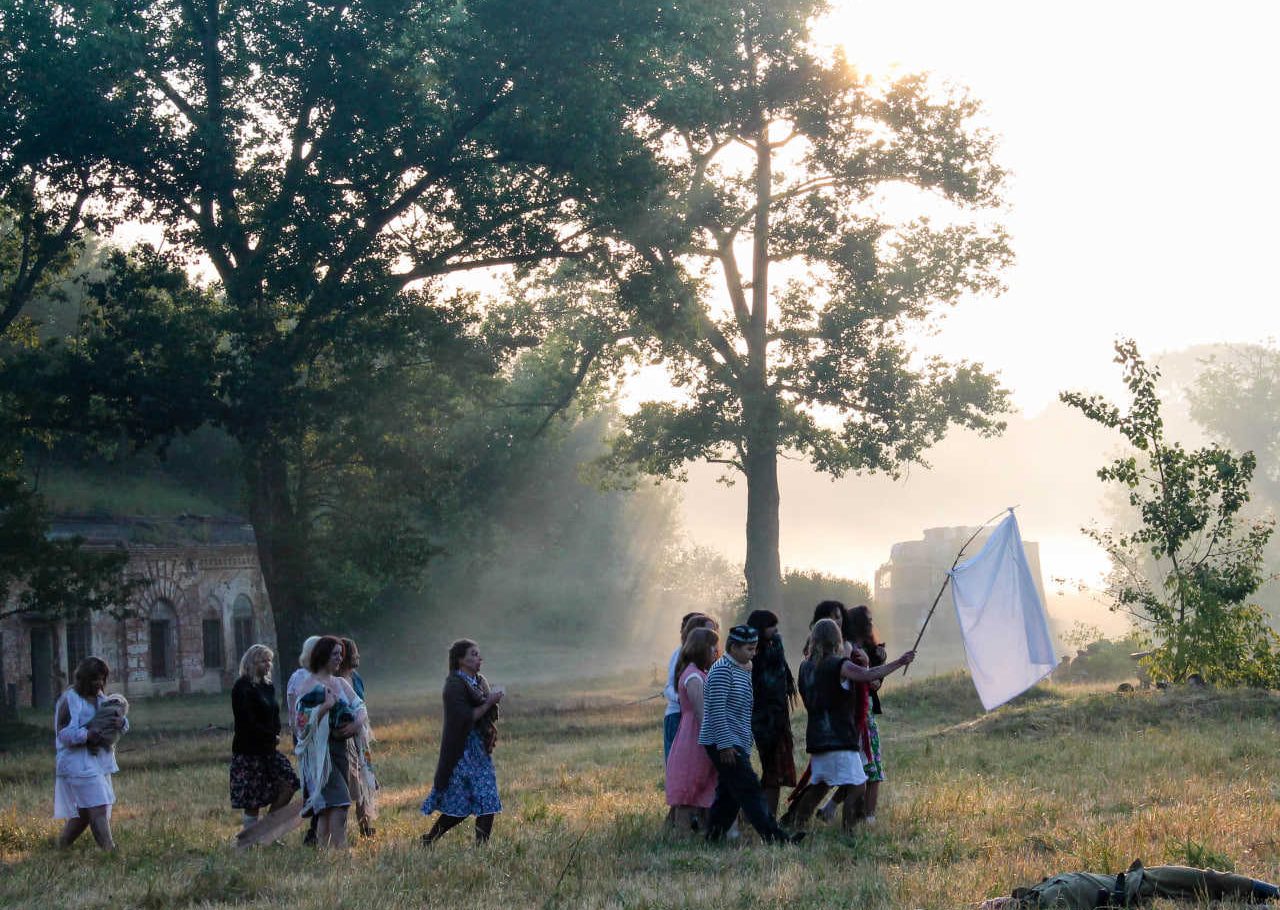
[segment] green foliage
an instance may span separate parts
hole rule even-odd
[[[1255,452],[1258,460],[1258,471],[1255,479],[1265,500],[1272,504],[1280,503],[1280,399],[1280,350],[1272,343],[1264,345],[1238,345],[1202,361],[1202,368],[1187,392],[1191,417],[1218,440],[1237,449]]]
[[[293,650],[308,626],[344,609],[365,609],[379,581],[401,580],[433,550],[420,518],[458,494],[465,465],[435,443],[463,397],[492,376],[502,357],[474,332],[475,299],[446,293],[440,279],[464,270],[584,255],[588,203],[600,202],[616,218],[643,208],[634,189],[653,183],[647,151],[622,127],[643,109],[668,11],[656,4],[490,0],[453,4],[365,0],[324,11],[303,0],[222,3],[210,10],[177,0],[50,4],[0,0],[0,86],[0,182],[35,174],[45,209],[69,198],[95,209],[157,223],[175,248],[214,269],[220,309],[211,375],[197,357],[190,383],[212,391],[193,406],[171,399],[156,405],[95,387],[94,396],[120,404],[116,419],[155,437],[210,419],[239,443],[249,505],[283,650]]]
[[[28,488],[16,470],[0,471],[0,619],[16,613],[58,619],[87,617],[91,611],[102,611],[119,619],[131,614],[130,600],[145,582],[125,575],[127,554],[122,551],[105,552],[86,549],[81,538],[59,539],[50,536],[50,516],[41,496]]]
[[[815,606],[823,600],[838,600],[850,608],[861,604],[872,605],[871,592],[868,586],[863,582],[815,570],[787,569],[782,576],[782,603],[779,612],[780,626],[793,661],[799,661],[801,649],[808,636],[809,623]],[[740,618],[745,620],[745,609]]]
[[[72,271],[75,261],[73,243],[58,251],[47,236],[48,227],[28,196],[23,203],[29,207],[14,214],[8,207],[13,201],[0,192],[0,295],[0,404],[0,618],[17,614],[57,619],[85,617],[97,609],[120,618],[130,613],[129,601],[144,582],[125,574],[127,556],[124,552],[87,549],[82,538],[54,538],[51,533],[51,517],[46,500],[26,478],[24,448],[50,441],[52,430],[45,420],[51,401],[44,395],[37,406],[25,400],[27,390],[39,385],[37,374],[43,375],[39,327],[31,318],[17,318],[23,306],[39,293],[47,294]]]
[[[1132,679],[1138,674],[1138,666],[1132,655],[1144,647],[1142,634],[1135,632],[1119,639],[1107,639],[1096,629],[1090,629],[1077,624],[1077,628],[1063,637],[1063,643],[1076,650],[1074,655],[1068,655],[1054,671],[1053,679],[1058,682],[1093,682],[1116,681]]]
[[[1206,868],[1233,873],[1236,869],[1235,862],[1228,854],[1211,848],[1201,842],[1193,840],[1189,835],[1181,840],[1169,842],[1166,849],[1167,862],[1198,868]]]
[[[681,394],[675,401],[647,402],[626,417],[610,456],[612,466],[681,478],[689,461],[709,461],[745,477],[748,489],[746,578],[751,603],[776,609],[779,603],[777,458],[792,454],[837,477],[850,472],[880,471],[895,475],[958,425],[986,434],[999,432],[1007,397],[997,380],[975,363],[920,358],[909,339],[911,326],[928,324],[966,294],[995,292],[1011,255],[1003,230],[989,225],[989,211],[999,205],[1004,173],[994,161],[994,139],[974,123],[979,106],[964,93],[943,91],[917,75],[879,86],[860,76],[846,59],[818,50],[810,27],[825,6],[813,0],[741,0],[696,6],[689,39],[666,58],[665,86],[638,127],[665,174],[649,201],[650,218],[611,227],[611,244],[590,258],[628,318],[629,343],[651,362],[662,362]],[[888,219],[876,200],[888,188],[914,193],[921,208],[942,206],[944,218]]]
[[[543,421],[538,411],[479,408],[453,428],[465,442],[459,447],[473,459],[472,469],[460,481],[467,507],[452,509],[435,527],[441,552],[432,562],[418,591],[398,591],[386,596],[381,618],[369,626],[382,650],[399,656],[443,645],[451,635],[499,635],[540,642],[568,640],[609,644],[625,641],[638,645],[620,659],[634,661],[652,643],[669,644],[680,616],[692,610],[730,618],[740,596],[741,574],[716,552],[687,543],[679,528],[677,503],[670,489],[647,484],[635,489],[600,489],[583,471],[603,449],[608,413],[555,422],[536,438],[527,435]],[[477,435],[485,425],[494,444],[477,447]],[[530,377],[521,375],[521,388],[530,391]]]
[[[1268,625],[1261,609],[1246,602],[1264,581],[1263,552],[1274,528],[1270,521],[1245,522],[1239,514],[1249,500],[1256,459],[1251,451],[1238,455],[1216,444],[1191,451],[1165,438],[1157,387],[1159,371],[1145,363],[1131,339],[1116,343],[1116,362],[1122,366],[1131,401],[1126,413],[1101,397],[1064,392],[1060,398],[1090,419],[1120,432],[1136,451],[1099,469],[1099,478],[1124,488],[1142,523],[1134,530],[1084,529],[1111,557],[1113,568],[1108,585],[1114,608],[1138,619],[1155,639],[1156,646],[1146,661],[1153,676],[1180,681],[1195,673],[1222,684],[1273,685],[1280,680],[1280,640]]]

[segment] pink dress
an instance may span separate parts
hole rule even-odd
[[[717,774],[704,747],[698,744],[699,723],[694,714],[694,709],[687,693],[687,683],[695,675],[705,683],[706,674],[691,663],[683,672],[677,684],[681,710],[680,724],[666,764],[666,790],[667,804],[671,806],[693,806],[708,808],[713,804],[717,782]]]

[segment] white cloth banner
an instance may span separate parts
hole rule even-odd
[[[1030,569],[1013,510],[994,531],[981,551],[951,571],[953,598],[971,675],[984,707],[988,711],[1012,699],[1048,675],[1058,663],[1049,630],[1047,616]]]

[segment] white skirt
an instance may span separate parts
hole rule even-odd
[[[110,774],[103,773],[95,776],[73,777],[59,775],[55,777],[54,815],[55,819],[69,819],[78,817],[80,810],[102,806],[110,807],[116,800]]]
[[[810,755],[811,782],[826,784],[830,786],[860,785],[866,783],[868,778],[865,772],[863,758],[859,750],[840,750]]]

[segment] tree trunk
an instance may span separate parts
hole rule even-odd
[[[746,375],[743,385],[743,413],[745,421],[744,463],[748,492],[746,531],[747,543],[744,571],[747,584],[747,605],[750,610],[765,609],[779,614],[782,598],[782,589],[779,547],[780,525],[779,513],[780,499],[777,472],[779,436],[779,403],[768,382],[769,246],[769,224],[772,181],[772,151],[768,138],[768,118],[761,112],[755,134],[756,166],[755,176],[756,208],[754,223],[750,319],[744,335],[747,346]]]
[[[747,481],[746,557],[744,570],[747,586],[747,605],[749,610],[764,609],[780,614],[782,599],[782,587],[780,557],[780,497],[777,468],[777,430],[775,420],[771,426],[758,428],[748,445],[744,467]]]
[[[262,572],[275,622],[277,634],[275,669],[277,687],[282,693],[288,678],[296,668],[297,655],[306,636],[315,632],[307,628],[312,612],[306,595],[304,555],[298,535],[298,527],[288,485],[288,465],[284,452],[277,443],[267,442],[246,446],[250,497],[249,510]]]

